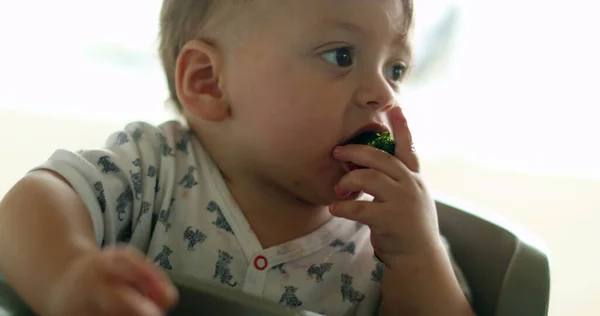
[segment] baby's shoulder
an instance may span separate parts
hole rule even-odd
[[[169,120],[158,124],[154,124],[144,121],[135,121],[125,124],[123,128],[112,132],[108,137],[105,144],[105,148],[113,149],[117,152],[123,151],[128,152],[132,151],[139,155],[148,156],[154,156],[155,159],[168,160],[175,159],[178,161],[183,160],[194,151],[202,150],[200,146],[194,146],[189,143],[196,141],[192,130],[184,122],[176,120]]]
[[[149,141],[154,141],[161,140],[161,138],[168,140],[179,138],[186,136],[191,133],[191,129],[184,122],[177,120],[169,120],[158,124],[154,124],[146,121],[133,121],[125,124],[123,128],[110,136],[113,136],[125,133],[131,135],[134,141],[144,140]]]

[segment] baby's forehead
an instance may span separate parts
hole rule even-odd
[[[412,23],[412,0],[276,0],[253,0],[255,12],[259,12],[273,16],[279,16],[290,22],[295,22],[295,26],[299,28],[307,28],[318,24],[322,27],[327,26],[336,26],[329,21],[337,21],[342,24],[358,26],[364,28],[377,26],[386,27],[395,32],[407,32]],[[261,19],[252,19],[251,22],[259,24],[267,22]],[[288,23],[281,25],[272,25],[269,27],[286,27]],[[273,20],[278,24],[282,21]],[[245,12],[250,14],[249,10]]]
[[[269,26],[275,28],[281,28],[290,27],[307,33],[322,33],[330,31],[341,30],[371,36],[381,36],[406,37],[412,25],[412,0],[407,0],[282,0],[272,7],[272,14],[282,15],[286,21],[275,21],[283,24]]]

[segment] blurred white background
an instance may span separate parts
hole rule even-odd
[[[525,0],[415,0],[418,12],[419,53],[437,53],[406,88],[404,102],[424,166],[424,173],[431,187],[502,215],[543,238],[551,251],[552,267],[552,290],[551,315],[600,315],[600,232],[600,123],[600,97],[594,88],[600,81],[600,46],[596,45],[600,23],[596,17],[600,4],[591,1]],[[156,53],[157,18],[161,0],[106,0],[97,2],[69,0],[41,1],[14,1],[0,0],[0,136],[2,140],[0,167],[0,197],[31,167],[42,162],[57,148],[79,149],[100,146],[109,133],[131,120],[146,120],[157,123],[172,115],[162,105],[168,94]],[[453,5],[458,10],[453,39],[447,46],[424,41],[434,30],[432,22],[441,20]]]

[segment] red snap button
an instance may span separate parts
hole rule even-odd
[[[255,268],[261,271],[265,270],[267,268],[268,264],[267,258],[263,256],[257,256],[254,260],[254,264]]]

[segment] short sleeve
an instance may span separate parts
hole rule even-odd
[[[174,159],[173,149],[176,145],[175,140],[181,138],[177,129],[156,127],[146,123],[132,123],[109,136],[103,149],[82,150],[75,152],[64,150],[58,150],[43,164],[33,170],[46,169],[51,170],[63,176],[80,196],[90,212],[98,245],[104,246],[122,242],[135,242],[144,252],[149,245],[153,224],[152,215],[158,212],[163,207],[173,181]]]

